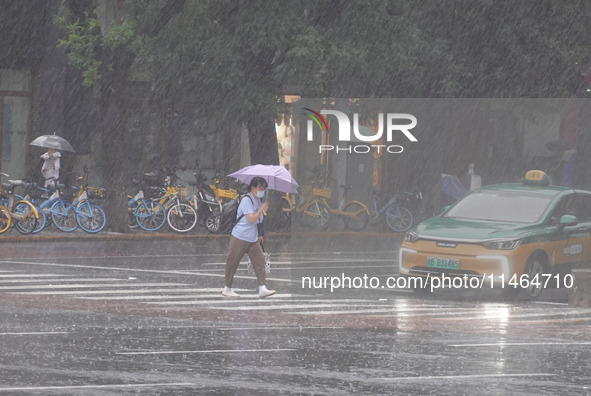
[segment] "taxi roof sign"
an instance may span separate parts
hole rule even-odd
[[[546,174],[546,173],[540,170],[529,170],[525,175],[523,182],[524,184],[545,186],[550,184],[550,178]]]

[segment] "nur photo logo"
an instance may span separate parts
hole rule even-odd
[[[322,110],[318,112],[308,108],[303,108],[303,115],[309,118],[306,125],[307,141],[312,142],[314,138],[314,125],[318,126],[320,133],[329,133],[328,123],[322,115],[330,115],[335,116],[338,124],[338,132],[337,139],[338,143],[346,143],[345,147],[333,144],[319,144],[319,152],[328,151],[355,153],[369,153],[374,149],[379,153],[385,152],[397,154],[403,152],[404,148],[400,145],[392,143],[395,135],[401,134],[411,142],[418,142],[417,138],[409,131],[417,126],[417,120],[415,116],[405,113],[387,113],[384,118],[384,113],[378,113],[377,118],[377,131],[372,131],[373,134],[362,134],[359,124],[359,114],[354,112],[352,124],[348,115],[338,110]],[[369,144],[361,144],[349,145],[351,141],[360,142],[366,142]],[[382,144],[385,135],[386,144]],[[370,128],[362,127],[366,130]]]

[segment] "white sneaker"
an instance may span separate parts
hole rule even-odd
[[[274,295],[277,292],[274,290],[267,290],[265,291],[259,292],[259,298],[262,299],[267,297],[270,296]]]
[[[236,293],[232,290],[222,290],[222,291],[221,295],[224,297],[231,297],[235,298],[240,297],[240,295]]]

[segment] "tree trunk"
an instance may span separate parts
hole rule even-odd
[[[103,131],[102,144],[103,148],[102,165],[104,183],[108,191],[104,206],[108,222],[107,228],[115,232],[127,232],[129,229],[127,221],[127,194],[125,190],[125,185],[133,176],[138,164],[130,164],[131,152],[133,148],[131,143],[132,137],[126,132],[125,101],[127,94],[127,78],[129,69],[134,57],[128,53],[119,53],[115,57],[113,72],[103,81],[101,100],[101,113],[103,117]]]
[[[274,126],[274,118],[267,118],[262,114],[258,113],[252,115],[247,125],[248,129],[249,140],[251,161],[252,164],[261,164],[278,165],[279,161],[277,143],[277,138]]]
[[[270,117],[265,117],[262,113],[253,114],[247,125],[248,129],[251,160],[251,164],[279,165],[279,159],[277,143],[277,138],[274,123],[274,118]],[[277,230],[281,225],[279,208],[280,204],[281,194],[274,192],[270,192],[267,196],[269,203],[269,209],[264,221],[266,230]]]

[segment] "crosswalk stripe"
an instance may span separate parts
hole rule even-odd
[[[71,277],[74,275],[56,274],[0,274],[0,282],[2,282],[2,279],[7,278],[35,278],[54,277],[61,277],[68,278],[66,277]]]
[[[80,278],[67,274],[27,273],[15,271],[8,273],[0,271],[0,293],[5,293],[72,298],[85,300],[126,301],[155,306],[168,307],[172,306],[187,307],[193,306],[206,309],[240,312],[262,311],[271,312],[279,311],[300,315],[364,315],[378,317],[404,319],[422,318],[445,323],[445,321],[471,321],[494,320],[507,311],[507,304],[495,303],[482,306],[451,306],[445,302],[426,300],[418,300],[411,304],[400,300],[377,299],[371,300],[355,298],[339,299],[332,295],[324,295],[299,293],[277,293],[272,298],[261,300],[255,288],[247,289],[235,289],[242,297],[234,299],[226,299],[221,296],[221,287],[198,288],[186,283],[158,282],[144,282],[133,277],[109,278]],[[581,309],[566,313],[553,310],[548,311],[545,306],[539,305],[531,307],[511,306],[510,319],[525,322],[532,321],[551,322],[560,316],[560,320],[590,320],[591,309]]]
[[[42,279],[26,278],[24,279],[14,279],[6,280],[0,279],[0,285],[16,283],[20,283],[24,284],[44,282],[104,282],[123,281],[119,278],[52,278],[48,279],[46,278]]]
[[[79,284],[57,285],[42,285],[34,286],[35,289],[46,289],[67,288],[71,289],[78,288],[90,288],[94,287],[107,288],[130,287],[139,287],[162,286],[187,286],[180,283],[114,283],[112,284]],[[31,288],[33,286],[0,286],[0,290],[6,291],[15,290],[22,290]]]

